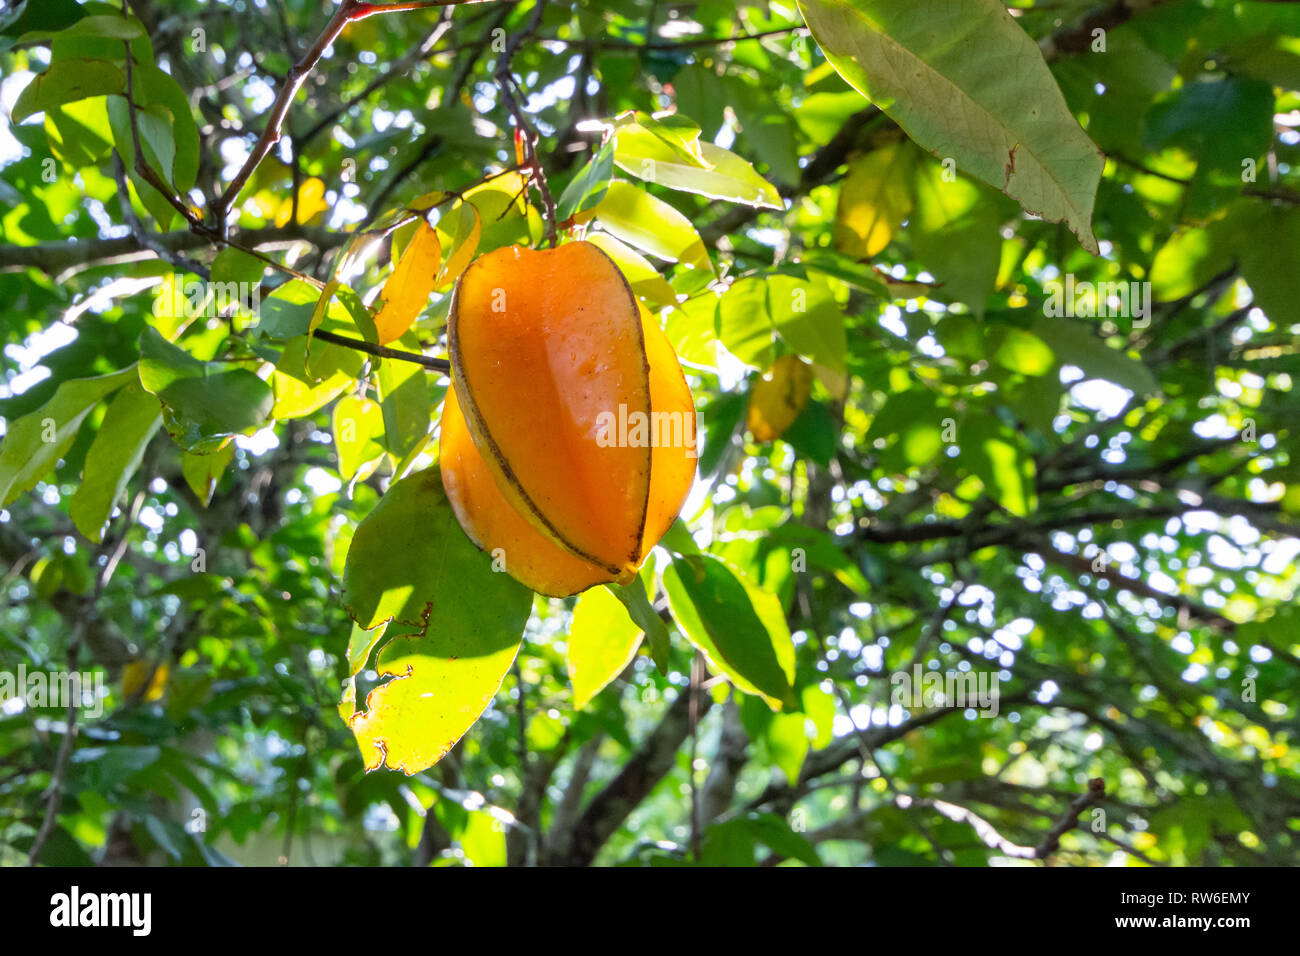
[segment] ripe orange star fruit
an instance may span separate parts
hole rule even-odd
[[[448,318],[452,381],[442,416],[440,462],[444,486],[462,528],[480,548],[504,557],[506,571],[543,595],[566,596],[600,583],[630,581],[647,554],[674,521],[694,480],[696,455],[694,403],[676,355],[659,323],[641,307],[614,263],[597,246],[579,240],[545,251],[506,246],[478,258],[458,280]]]

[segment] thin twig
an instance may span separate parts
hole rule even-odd
[[[113,149],[114,172],[118,188],[119,202],[122,214],[133,236],[140,246],[153,252],[161,259],[178,268],[200,276],[205,280],[210,278],[207,268],[196,261],[182,255],[177,251],[170,249],[161,242],[158,234],[148,232],[137,215],[131,203],[125,166],[118,151]]]
[[[701,824],[697,791],[695,765],[697,756],[699,712],[699,697],[704,668],[702,654],[697,650],[691,664],[690,686],[687,692],[690,696],[689,711],[689,753],[688,774],[690,805],[691,851],[693,860],[699,863],[701,847]]]
[[[528,23],[518,32],[510,36],[496,67],[495,79],[501,93],[502,101],[516,122],[517,143],[522,146],[523,165],[530,170],[529,181],[537,187],[543,202],[548,241],[548,245],[554,246],[557,240],[557,216],[556,205],[548,185],[546,176],[536,153],[538,135],[529,122],[512,88],[515,83],[511,66],[514,55],[523,41],[535,35],[544,14],[546,0],[537,0]]]
[[[1059,848],[1059,841],[1064,834],[1076,828],[1079,816],[1089,807],[1101,801],[1105,795],[1105,781],[1101,778],[1094,778],[1089,781],[1087,790],[1072,802],[1065,813],[1046,835],[1035,851],[1035,856],[1041,860]]]
[[[410,362],[443,374],[450,375],[450,362],[446,359],[431,357],[374,344],[361,340],[343,336],[327,331],[318,329],[313,334],[315,338],[379,357]]]
[[[101,556],[112,552],[102,572],[97,576],[94,589],[86,599],[86,612],[78,615],[67,651],[67,668],[69,673],[75,673],[86,627],[91,617],[89,611],[98,601],[126,550],[129,530],[135,524],[146,497],[145,489],[141,489],[136,495],[128,512],[117,541],[111,545],[106,537],[98,552]],[[46,797],[45,814],[29,852],[28,865],[35,866],[55,824],[64,781],[77,735],[80,699],[70,698],[67,703],[64,735],[57,753]]]
[[[408,3],[380,4],[365,3],[360,0],[343,0],[334,15],[309,49],[291,68],[273,103],[266,126],[245,162],[219,198],[217,212],[219,231],[224,235],[230,213],[238,196],[253,173],[281,138],[283,125],[295,96],[326,51],[349,24],[377,14],[406,12],[421,9],[489,2],[495,0],[424,0]]]

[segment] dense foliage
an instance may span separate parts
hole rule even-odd
[[[0,672],[106,674],[104,696],[91,708],[7,695],[0,713],[0,862],[513,864],[864,863],[1272,864],[1296,861],[1300,807],[1296,738],[1300,555],[1300,204],[1300,5],[1216,0],[1021,3],[921,0],[487,2],[360,16],[365,3],[310,0],[28,0],[0,12],[0,322],[5,342],[0,401]],[[444,358],[451,283],[473,256],[513,242],[541,247],[552,229],[600,242],[665,328],[687,371],[702,431],[698,484],[636,585],[548,600],[495,572],[456,527],[437,481],[437,427],[447,385]],[[437,226],[439,264],[397,335],[377,307],[422,214]],[[434,646],[449,633],[473,650],[461,661]]]

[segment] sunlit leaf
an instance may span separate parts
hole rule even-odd
[[[532,604],[532,594],[508,575],[493,570],[491,556],[479,551],[463,533],[443,492],[439,471],[430,468],[395,483],[355,531],[344,577],[344,602],[357,622],[368,629],[390,621],[387,643],[381,648],[375,669],[389,680],[369,692],[364,708],[347,718],[368,769],[385,766],[411,775],[439,761],[474,722],[494,696],[514,658]]]

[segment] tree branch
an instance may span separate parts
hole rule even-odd
[[[35,267],[50,276],[61,276],[95,266],[147,260],[159,255],[154,246],[176,253],[200,249],[215,243],[212,238],[185,229],[155,235],[153,242],[144,248],[134,236],[86,239],[69,242],[54,241],[31,245],[0,245],[0,274]],[[251,247],[287,246],[293,242],[305,240],[322,249],[336,248],[348,241],[352,235],[311,227],[269,227],[247,230],[240,233],[242,244]]]
[[[658,725],[636,753],[605,788],[594,797],[575,824],[568,847],[548,861],[551,865],[588,866],[603,846],[633,810],[643,801],[674,765],[676,753],[689,735],[691,693],[684,690],[670,706]],[[712,696],[699,694],[698,713],[701,718],[713,704]]]
[[[220,232],[224,235],[230,211],[247,181],[281,137],[283,124],[296,95],[321,58],[348,24],[379,14],[405,12],[429,8],[489,2],[494,0],[420,0],[416,2],[385,4],[364,3],[359,0],[343,0],[334,15],[309,49],[291,68],[272,105],[267,125],[240,169],[219,198],[216,210]]]
[[[1105,796],[1105,781],[1101,778],[1094,778],[1089,781],[1087,791],[1074,800],[1061,818],[1049,831],[1035,850],[1035,857],[1042,859],[1055,852],[1059,845],[1060,838],[1066,833],[1074,829],[1078,823],[1078,817],[1089,807],[1101,801]]]
[[[414,363],[432,371],[450,375],[450,360],[427,356],[374,344],[358,339],[343,336],[324,330],[318,330],[312,333],[314,337],[331,343],[379,357]]]

